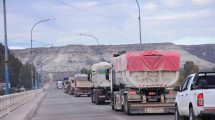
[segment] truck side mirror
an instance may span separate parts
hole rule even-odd
[[[106,80],[109,80],[109,69],[107,69],[105,73],[105,76]]]
[[[180,86],[175,86],[173,89],[174,91],[179,92],[180,90]]]
[[[88,76],[88,81],[91,81],[91,75],[93,74],[89,73],[86,75],[88,75],[87,78]]]

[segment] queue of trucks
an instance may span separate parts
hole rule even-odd
[[[176,116],[176,120],[180,120],[182,117],[179,115],[183,115],[178,107],[180,106],[179,104],[180,100],[176,99],[177,91],[174,87],[176,82],[179,78],[180,64],[180,55],[176,52],[166,51],[150,50],[148,51],[129,52],[122,54],[114,54],[111,60],[111,63],[105,62],[101,62],[93,64],[91,69],[91,73],[87,75],[80,74],[73,77],[69,78],[69,84],[66,89],[67,93],[73,95],[73,94],[77,97],[84,95],[91,96],[91,101],[97,105],[101,104],[105,104],[105,102],[109,102],[112,107],[112,110],[125,112],[127,114],[152,113],[173,113],[177,112]],[[211,108],[214,112],[215,106]],[[195,117],[195,115],[191,114]]]

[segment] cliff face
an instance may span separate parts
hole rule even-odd
[[[39,68],[42,64],[42,68],[44,72],[44,74],[49,72],[49,77],[53,77],[56,79],[62,79],[64,75],[65,76],[70,76],[75,73],[78,73],[83,67],[90,68],[92,64],[96,63],[100,61],[106,61],[110,62],[113,53],[124,50],[129,51],[135,51],[140,49],[140,45],[134,44],[130,44],[132,45],[103,45],[99,46],[91,45],[93,46],[75,45],[70,45],[61,47],[39,48],[34,48],[33,51],[33,55],[31,58],[30,53],[30,49],[16,50],[12,50],[12,53],[24,63],[28,63],[32,60],[34,64],[35,65]],[[201,69],[210,68],[214,66],[214,65],[211,58],[211,62],[206,61],[207,59],[204,60],[199,58],[197,54],[199,52],[192,53],[193,49],[188,50],[189,46],[178,46],[171,43],[156,43],[152,44],[145,44],[141,46],[142,50],[159,50],[176,51],[180,53],[181,55],[181,61],[180,66],[183,67],[184,63],[187,61],[192,61],[200,67]],[[54,73],[51,76],[50,73]]]

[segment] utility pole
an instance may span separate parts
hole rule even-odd
[[[139,23],[139,33],[140,45],[140,49],[141,51],[142,41],[142,35],[141,24],[141,20],[140,7],[138,0],[136,0],[136,4],[137,2],[139,17],[138,15]]]
[[[33,48],[32,44],[33,40],[33,31],[36,25],[40,24],[40,23],[44,22],[55,19],[53,17],[52,19],[48,19],[42,20],[34,24],[31,29],[31,48],[30,52],[31,56],[31,77],[32,89],[34,89],[34,82],[33,78],[34,80],[33,73],[33,62],[32,57],[33,59],[33,53],[32,55],[33,51],[32,46]]]
[[[4,43],[5,55],[5,75],[6,89],[5,94],[8,95],[9,93],[9,79],[8,64],[8,52],[7,37],[7,29],[6,14],[6,4],[5,0],[3,0],[3,6],[4,20],[4,41],[5,45]]]

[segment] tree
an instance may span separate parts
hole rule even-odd
[[[193,61],[186,61],[186,63],[184,65],[184,73],[185,77],[186,77],[191,74],[195,73],[199,71],[199,67],[195,65]]]
[[[191,75],[189,74],[197,73],[199,71],[199,67],[196,65],[195,65],[193,61],[186,61],[184,65],[184,68],[180,71],[180,75],[178,83],[179,84],[183,83],[183,82],[187,76]]]
[[[10,53],[10,50],[9,53],[8,58],[8,62],[9,78],[11,87],[17,87],[18,83],[18,79],[19,71],[22,65],[22,63],[17,58],[16,59],[14,55]],[[0,46],[0,80],[1,80],[0,82],[5,82],[5,64],[4,64],[5,62],[4,57],[5,59],[4,52],[4,47],[1,43]]]
[[[29,85],[26,85],[24,81],[26,80],[28,80],[26,79],[32,80],[27,77],[30,75],[32,74],[29,74],[30,70],[29,68],[29,64],[25,65],[22,64],[20,60],[16,58],[13,54],[9,53],[11,52],[9,50],[8,61],[9,78],[9,80],[11,87],[16,87],[16,88],[21,86],[22,85],[27,86],[29,89]],[[5,62],[4,57],[5,59],[4,53],[5,55],[4,51],[4,47],[0,42],[0,82],[5,82]],[[23,82],[22,79],[24,80]]]
[[[84,67],[80,70],[80,73],[85,74],[90,74],[91,72],[91,70]]]

